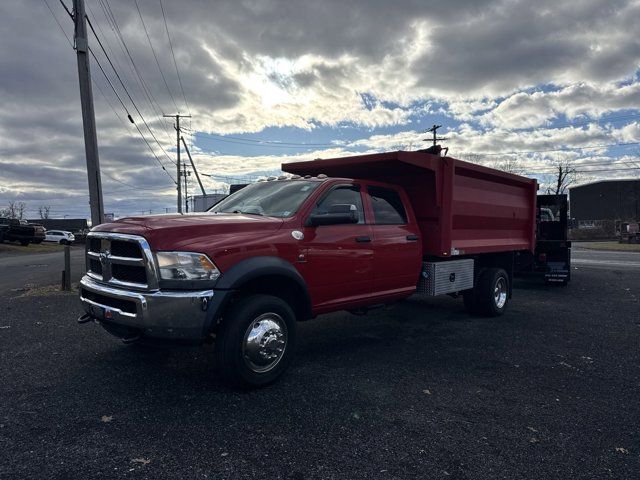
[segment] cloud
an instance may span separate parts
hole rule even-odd
[[[296,127],[313,135],[317,130],[340,132],[345,125],[353,133],[344,146],[284,158],[304,159],[394,148],[418,148],[422,141],[417,126],[434,120],[448,125],[451,151],[493,153],[636,140],[639,126],[632,121],[572,128],[551,128],[553,120],[596,120],[615,111],[636,112],[640,109],[640,83],[636,77],[640,63],[640,40],[633,33],[640,22],[640,0],[624,0],[567,2],[510,0],[455,0],[430,4],[416,0],[401,0],[391,3],[378,0],[303,2],[267,0],[163,2],[180,75],[179,81],[158,2],[138,1],[159,65],[154,57],[135,5],[129,0],[110,0],[110,12],[103,9],[107,4],[87,1],[88,13],[140,114],[119,84],[93,35],[88,40],[126,106],[126,112],[92,58],[97,127],[107,209],[136,213],[144,206],[157,212],[174,206],[175,187],[127,117],[129,112],[169,174],[174,175],[174,128],[161,114],[190,111],[194,119],[183,124],[194,129],[184,133],[192,141],[194,132],[225,134],[256,133],[275,127]],[[34,205],[45,201],[82,216],[88,214],[83,136],[75,55],[42,1],[0,3],[4,27],[0,33],[0,94],[4,102],[0,117],[0,207],[17,197]],[[198,165],[229,175],[277,169],[282,156],[216,155],[193,148]],[[48,0],[67,34],[72,36],[72,23],[58,2]],[[206,179],[208,188],[221,187],[222,181]],[[159,142],[151,137],[141,117],[146,120]],[[119,40],[122,35],[136,67]],[[106,18],[112,13],[118,28]]]
[[[508,97],[491,110],[484,114],[479,119],[483,124],[502,128],[509,127],[527,128],[536,127],[547,124],[553,119],[563,116],[570,120],[582,117],[589,119],[596,119],[605,114],[619,110],[640,110],[640,83],[621,85],[614,83],[599,85],[580,83],[563,88],[555,91],[519,92]]]

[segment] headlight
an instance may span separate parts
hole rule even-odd
[[[198,253],[182,252],[157,252],[156,257],[159,265],[160,277],[165,280],[215,280],[220,276],[220,272],[216,266],[206,255]]]

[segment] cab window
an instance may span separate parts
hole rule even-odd
[[[374,223],[380,225],[394,225],[407,223],[407,217],[405,209],[399,194],[396,190],[374,186],[368,186],[368,192],[371,200],[374,216]]]
[[[334,188],[318,202],[312,214],[325,214],[329,212],[331,206],[341,204],[355,205],[358,213],[358,224],[362,224],[365,223],[363,204],[359,186],[355,185],[341,185]]]

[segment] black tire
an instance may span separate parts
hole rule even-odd
[[[510,288],[508,275],[505,270],[497,268],[491,268],[483,271],[479,276],[475,290],[475,302],[478,314],[485,316],[492,317],[502,316],[506,310],[509,299],[509,294]]]
[[[279,378],[288,367],[292,359],[296,341],[296,321],[294,312],[286,302],[275,296],[256,294],[236,300],[225,313],[216,337],[215,349],[217,369],[227,383],[244,388],[254,388],[269,385]],[[251,347],[246,340],[252,326],[259,326],[266,320],[271,326],[264,335],[268,337],[267,348],[256,348],[260,344],[254,341],[253,358],[250,351]],[[252,358],[269,363],[263,366],[252,362]],[[263,354],[274,355],[273,359],[259,356]],[[254,333],[260,329],[253,329]],[[282,348],[282,353],[277,352]]]
[[[59,241],[59,244],[62,245],[66,245],[68,242],[65,240],[63,239]]]
[[[27,246],[28,246],[30,242],[27,240],[21,240],[20,243],[21,245],[26,247]]]

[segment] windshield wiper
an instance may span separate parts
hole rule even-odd
[[[264,216],[264,214],[260,214],[262,213],[247,211],[235,210],[230,213],[244,214],[249,215]]]

